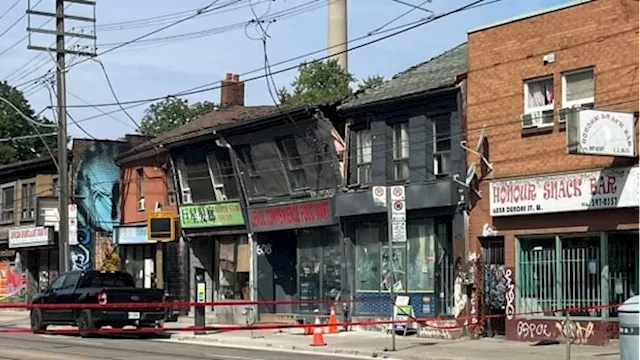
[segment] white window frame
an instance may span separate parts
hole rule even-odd
[[[533,112],[542,111],[549,111],[549,110],[553,111],[556,100],[555,85],[554,86],[554,99],[552,104],[533,108],[528,107],[529,89],[529,84],[547,80],[555,81],[553,75],[548,76],[540,77],[532,79],[526,80],[524,82],[524,113],[529,114]]]
[[[221,177],[224,176],[219,166],[219,164],[214,152],[211,152],[206,155],[206,159],[209,171],[210,177],[214,191],[215,197],[217,201],[222,201],[227,200],[227,197],[224,184],[223,182],[216,182],[216,175],[215,171],[217,171],[217,176]]]
[[[20,181],[20,211],[21,209],[20,216],[20,221],[34,221],[38,215],[36,214],[37,208],[37,186],[35,177],[30,179],[27,179]],[[33,215],[30,217],[25,217],[24,214],[25,210],[24,205],[24,197],[23,188],[26,186],[32,186],[34,191],[33,198],[29,200],[29,203],[33,202],[31,205],[30,210],[33,209]]]
[[[409,143],[409,122],[401,122],[392,125],[392,135],[393,157],[393,178],[398,181],[405,180],[409,179],[409,158],[410,154]],[[399,164],[407,164],[406,170],[407,168],[406,176],[399,176],[398,168]],[[402,152],[406,145],[406,156],[402,156],[402,154],[398,154],[397,151]],[[402,139],[402,129],[405,128],[406,139]],[[400,139],[396,138],[398,127],[400,132]]]
[[[17,182],[12,182],[0,185],[0,223],[4,223],[6,224],[15,222],[16,216],[17,193]],[[7,212],[9,208],[5,208],[4,190],[8,188],[13,188],[14,194],[12,214],[12,219],[6,220],[4,218],[5,209]]]
[[[361,185],[365,185],[371,183],[372,179],[372,166],[373,152],[371,148],[371,161],[367,162],[360,162],[360,158],[365,156],[362,152],[361,137],[364,132],[367,132],[369,135],[371,146],[373,146],[373,138],[370,127],[365,129],[355,131],[356,143],[356,175],[357,183]],[[361,177],[361,167],[368,167],[368,181],[364,181]]]
[[[592,67],[573,70],[562,73],[562,108],[570,108],[575,106],[579,106],[595,102],[595,70],[593,67]],[[578,74],[584,72],[590,72],[592,75],[592,80],[594,83],[594,92],[591,97],[579,100],[569,101],[566,100],[567,92],[566,94],[567,86],[567,81],[566,76]]]

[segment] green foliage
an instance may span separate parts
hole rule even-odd
[[[140,125],[141,132],[145,135],[156,136],[162,133],[167,132],[184,125],[214,110],[216,106],[215,104],[207,101],[189,104],[188,100],[179,98],[169,98],[161,100],[150,105],[146,110]]]
[[[9,164],[15,162],[27,160],[49,155],[43,141],[45,141],[56,157],[56,136],[45,136],[41,138],[20,139],[6,142],[0,142],[0,165]],[[0,100],[0,138],[9,138],[39,134],[45,134],[55,132],[57,128],[39,126],[27,121],[9,105]],[[34,111],[22,92],[11,86],[6,82],[0,82],[0,97],[6,99],[28,117],[33,119],[41,123],[54,124],[53,122],[43,117],[35,117]]]
[[[351,83],[356,81],[354,75],[346,72],[339,66],[336,60],[329,60],[325,62],[317,61],[309,63],[302,63],[298,70],[298,74],[291,85],[293,93],[289,93],[285,88],[278,90],[278,96],[282,104],[301,105],[326,104],[342,100],[350,95],[352,91],[350,87]]]
[[[364,91],[368,89],[372,89],[377,87],[381,85],[385,82],[384,76],[376,74],[377,75],[370,76],[363,80],[362,81],[359,85],[358,91]]]

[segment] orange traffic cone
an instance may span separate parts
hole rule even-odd
[[[328,328],[328,333],[332,334],[334,333],[338,333],[337,320],[337,318],[335,312],[335,307],[331,306],[330,314],[328,322],[329,327]]]
[[[320,320],[318,316],[316,316],[315,323],[314,331],[312,339],[311,346],[325,346],[326,344],[324,340],[323,333],[323,331]]]

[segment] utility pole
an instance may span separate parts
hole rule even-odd
[[[328,2],[328,55],[333,61],[333,59],[337,60],[339,65],[346,71],[348,71],[348,55],[347,51],[348,47],[347,30],[347,0],[333,0]]]
[[[66,91],[66,61],[65,57],[66,53],[82,56],[95,56],[95,6],[95,0],[55,0],[55,12],[42,11],[31,8],[31,1],[29,0],[27,12],[28,16],[28,26],[29,40],[28,49],[32,50],[45,51],[51,54],[55,52],[56,71],[58,132],[57,143],[57,153],[59,169],[59,224],[58,242],[59,260],[59,272],[61,273],[69,271],[70,265],[69,257],[70,253],[69,234],[69,205],[71,194],[70,188],[67,141]],[[65,36],[94,40],[92,51],[81,51],[66,49],[65,42]],[[89,22],[93,24],[93,34],[84,34],[65,31],[65,19],[82,22]],[[78,16],[65,14],[65,7],[66,3],[93,6],[93,17]],[[56,35],[56,47],[42,46],[33,45],[31,35],[34,33]],[[56,19],[55,30],[31,27],[31,16],[42,16]],[[79,49],[81,46],[76,45]],[[81,47],[90,48],[85,46]]]

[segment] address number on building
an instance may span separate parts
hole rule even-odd
[[[272,245],[270,244],[258,244],[256,250],[257,255],[263,256],[264,255],[271,255],[272,253]]]

